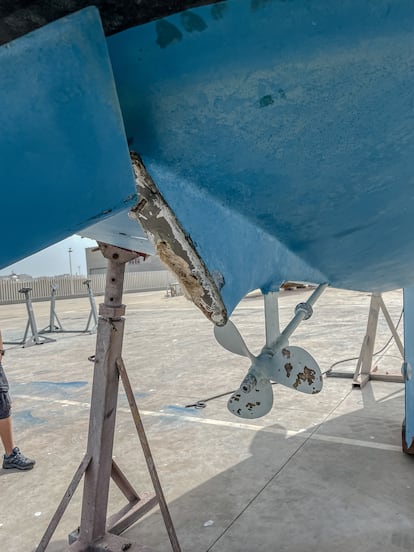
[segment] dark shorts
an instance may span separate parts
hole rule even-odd
[[[11,408],[11,402],[9,394],[9,385],[3,368],[0,362],[0,419],[4,419],[9,417]]]

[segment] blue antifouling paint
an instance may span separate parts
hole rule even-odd
[[[410,236],[414,236],[414,124],[412,91],[414,87],[414,5],[404,0],[370,0],[267,2],[241,0],[224,3],[222,9],[206,6],[191,10],[192,18],[179,14],[124,31],[107,39],[125,125],[132,149],[139,153],[148,171],[198,251],[210,273],[221,273],[223,280],[222,296],[229,314],[244,295],[252,289],[275,290],[283,280],[327,282],[336,287],[380,291],[414,285],[414,258]]]

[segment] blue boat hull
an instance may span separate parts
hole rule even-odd
[[[205,270],[215,294],[221,298],[227,318],[244,295],[252,289],[274,290],[285,280],[325,282],[341,288],[381,291],[414,285],[414,257],[411,252],[414,233],[413,166],[414,162],[413,49],[414,8],[404,0],[392,3],[349,0],[334,5],[327,1],[269,2],[238,0],[193,8],[122,31],[106,39],[98,24],[99,14],[93,7],[54,22],[1,48],[0,67],[3,84],[13,70],[20,85],[14,98],[6,84],[2,86],[2,126],[8,128],[0,143],[7,189],[6,226],[11,229],[19,212],[21,218],[9,238],[10,249],[1,254],[2,267],[97,222],[137,204],[127,148],[138,153],[151,178]],[[49,80],[38,75],[52,75],[46,93],[36,95],[36,110],[27,93]],[[121,235],[111,221],[102,235]],[[69,170],[63,172],[58,160],[69,157]],[[18,124],[10,125],[10,112]]]
[[[414,158],[413,119],[414,52],[413,48],[414,8],[407,2],[340,2],[254,2],[239,0],[180,14],[120,33],[107,40],[130,148],[138,152],[154,182],[193,243],[211,274],[220,273],[224,284],[220,292],[229,314],[247,291],[276,289],[283,280],[326,281],[333,286],[358,290],[383,291],[413,285],[414,275],[412,240],[414,236]]]

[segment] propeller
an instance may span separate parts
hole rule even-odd
[[[273,405],[273,394],[272,381],[297,391],[309,394],[315,394],[320,392],[323,384],[321,371],[317,363],[310,353],[298,346],[289,346],[288,338],[301,321],[310,317],[312,313],[312,305],[327,285],[323,284],[317,288],[307,303],[301,303],[296,307],[295,316],[281,334],[279,329],[277,293],[271,292],[265,295],[265,315],[266,343],[259,355],[255,356],[251,353],[234,323],[229,320],[225,326],[214,326],[214,332],[217,342],[228,351],[238,355],[247,357],[250,361],[251,365],[239,388],[230,398],[228,402],[228,409],[238,417],[251,419],[261,417],[269,412]]]

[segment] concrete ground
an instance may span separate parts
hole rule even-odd
[[[166,297],[164,291],[124,295],[127,314],[123,356],[138,402],[155,460],[183,552],[230,552],[249,551],[306,552],[399,552],[414,549],[413,511],[414,499],[414,459],[401,453],[401,425],[404,415],[404,385],[373,380],[362,390],[352,388],[350,379],[326,378],[321,394],[310,397],[276,385],[274,409],[264,419],[240,421],[227,411],[225,397],[209,401],[205,409],[184,408],[189,403],[237,389],[249,365],[248,361],[223,349],[214,341],[212,324],[184,297]],[[14,399],[13,416],[16,442],[26,454],[38,462],[32,472],[0,471],[0,550],[32,552],[39,542],[85,452],[93,365],[87,358],[95,352],[96,335],[67,333],[53,335],[57,341],[25,348],[8,344],[4,363]],[[290,343],[305,347],[318,361],[324,372],[337,360],[358,356],[366,328],[370,295],[329,289],[316,304],[313,317],[298,328]],[[115,459],[139,493],[152,488],[125,396],[120,390],[114,451]],[[264,344],[263,300],[257,293],[243,300],[232,317],[253,353]],[[158,508],[124,533],[131,539],[162,552],[171,550]],[[68,534],[79,526],[82,483],[76,492],[47,550],[52,552],[65,549]],[[86,325],[90,305],[86,299],[56,301],[56,310],[65,329],[82,330]],[[19,340],[25,331],[26,305],[0,306],[0,325],[5,341]],[[375,357],[376,373],[399,373],[402,359],[394,344]],[[280,300],[281,321],[284,326],[293,314],[294,306],[307,298],[309,291],[283,291]],[[397,323],[403,305],[400,291],[382,295],[393,319]],[[49,303],[33,303],[39,330],[49,324]],[[117,511],[125,502],[115,485],[110,492],[110,512]],[[381,349],[391,335],[381,317],[376,349]],[[353,371],[355,360],[336,367]]]

